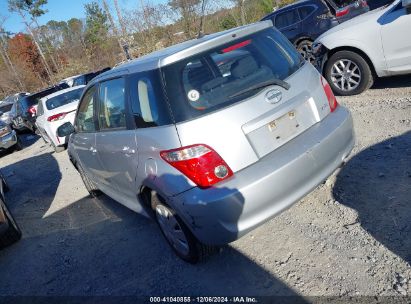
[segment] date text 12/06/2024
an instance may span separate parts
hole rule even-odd
[[[150,297],[150,303],[258,303],[259,301],[254,297],[241,296],[227,297],[212,297],[200,296],[198,297]]]

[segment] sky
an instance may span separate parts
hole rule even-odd
[[[43,7],[49,11],[38,19],[40,25],[46,24],[49,20],[66,21],[72,18],[85,18],[84,4],[93,1],[91,0],[48,0],[48,4]],[[0,0],[0,22],[5,16],[6,19],[3,25],[6,31],[9,31],[13,33],[21,32],[25,32],[25,28],[20,17],[17,13],[12,13],[8,11],[8,7],[7,0]],[[118,0],[119,6],[124,10],[129,10],[138,8],[140,4],[140,0]],[[151,0],[150,3],[155,4],[168,2],[165,0]],[[115,12],[112,0],[107,0],[112,9],[113,15]],[[98,2],[101,4],[101,0],[95,0]]]

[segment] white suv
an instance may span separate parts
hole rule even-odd
[[[321,71],[330,84],[334,92],[340,95],[353,95],[358,94],[372,86],[375,76],[382,77],[411,73],[411,31],[411,0],[397,0],[390,5],[374,10],[350,20],[333,28],[322,35],[314,42],[313,49],[317,59],[317,66]]]

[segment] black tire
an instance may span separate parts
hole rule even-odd
[[[8,226],[7,230],[2,234],[0,236],[0,249],[4,248],[16,242],[21,238],[22,234],[21,230],[20,229],[6,205],[1,199],[0,202],[0,212],[3,212],[5,216]]]
[[[299,53],[303,56],[305,60],[311,62],[309,63],[314,63],[315,59],[315,58],[312,52],[312,43],[314,43],[310,40],[306,39],[299,42],[296,47]]]
[[[15,150],[17,151],[21,151],[23,149],[23,145],[21,141],[20,137],[17,136],[17,143],[15,145]]]
[[[359,94],[368,89],[373,85],[374,81],[374,76],[371,68],[367,61],[360,55],[354,52],[350,51],[338,51],[330,57],[326,64],[324,72],[326,78],[332,89],[335,94],[343,96],[348,96],[355,95]],[[333,65],[341,60],[349,60],[353,62],[358,68],[360,72],[360,79],[357,86],[352,89],[343,90],[338,87],[334,82],[335,78],[331,77]]]
[[[153,210],[155,214],[155,219],[159,227],[162,234],[167,242],[175,253],[183,260],[192,264],[195,264],[201,261],[203,261],[211,255],[216,252],[218,248],[215,246],[211,246],[203,244],[199,241],[195,237],[179,216],[171,207],[166,204],[162,198],[157,195],[157,193],[153,191],[151,195],[151,205]],[[188,253],[184,254],[177,249],[169,239],[164,231],[159,219],[159,215],[156,210],[159,206],[168,210],[174,217],[178,223],[187,241],[188,245]]]
[[[91,181],[79,163],[78,167],[78,171],[82,179],[87,191],[89,192],[90,196],[94,198],[99,196],[100,194],[101,196],[101,191],[97,188],[93,181]]]

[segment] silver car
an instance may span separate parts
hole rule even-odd
[[[210,252],[215,245],[224,245],[239,238],[287,208],[311,191],[343,163],[352,149],[354,142],[352,119],[348,110],[338,104],[328,84],[311,64],[305,61],[282,34],[273,28],[270,20],[189,41],[151,54],[120,66],[96,78],[86,87],[79,104],[74,124],[66,123],[58,129],[59,136],[70,136],[68,148],[69,156],[82,177],[89,192],[94,195],[101,191],[134,211],[154,216],[169,244],[182,259],[194,263]]]

